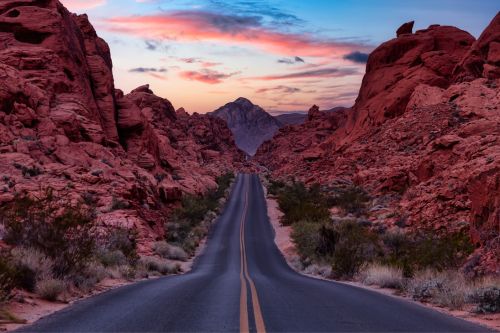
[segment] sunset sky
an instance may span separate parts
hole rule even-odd
[[[480,0],[358,1],[322,0],[314,1],[294,0],[240,1],[218,0],[61,0],[71,11],[88,14],[99,35],[110,44],[114,65],[115,85],[126,92],[148,82],[156,94],[170,100],[176,108],[183,106],[189,112],[209,112],[241,96],[246,97],[273,113],[288,111],[305,111],[314,103],[325,109],[340,106],[350,106],[356,97],[365,68],[366,55],[378,44],[395,36],[395,30],[405,21],[416,20],[415,29],[421,29],[435,23],[458,26],[477,37],[499,10],[498,0]]]

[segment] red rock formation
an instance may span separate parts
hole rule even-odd
[[[403,24],[397,29],[396,33],[397,37],[398,37],[404,34],[411,34],[413,31],[414,21],[410,21]]]
[[[303,125],[283,129],[257,152],[256,159],[271,170],[276,177],[296,177],[308,183],[319,182],[328,185],[350,182],[363,186],[376,198],[370,218],[375,225],[392,226],[402,219],[410,229],[430,229],[440,233],[467,228],[478,247],[479,260],[476,272],[498,272],[500,268],[500,198],[499,194],[500,168],[500,80],[489,75],[499,69],[499,63],[491,61],[490,51],[496,47],[496,37],[500,31],[497,16],[477,41],[467,33],[456,28],[435,26],[413,34],[406,34],[383,44],[371,54],[359,96],[354,107],[337,114],[333,127],[331,118],[317,117],[318,110],[312,110],[310,119]],[[482,63],[494,66],[487,71],[470,71],[469,60],[477,49],[483,49]]]
[[[230,132],[223,122],[208,116],[183,114],[178,116],[169,101],[154,95],[147,85],[138,88],[126,96],[114,87],[111,58],[108,46],[96,33],[85,15],[77,16],[68,12],[57,0],[19,0],[0,2],[0,204],[12,200],[17,193],[38,191],[41,186],[50,186],[57,190],[67,190],[75,199],[84,198],[96,204],[100,222],[138,228],[143,251],[147,242],[163,235],[163,221],[172,205],[186,192],[201,193],[215,186],[214,177],[239,164],[243,157],[236,147]]]

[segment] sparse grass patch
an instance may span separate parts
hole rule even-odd
[[[49,301],[56,301],[60,295],[64,293],[67,289],[66,283],[60,279],[48,278],[50,279],[41,280],[37,282],[36,287],[36,293],[42,298]]]
[[[359,278],[362,283],[368,285],[376,285],[385,288],[402,289],[404,285],[404,279],[402,269],[394,267],[378,264],[371,264],[360,271]]]
[[[145,267],[147,271],[160,273],[162,275],[174,274],[180,272],[180,265],[172,263],[160,258],[149,256],[144,256],[139,259],[139,264]]]

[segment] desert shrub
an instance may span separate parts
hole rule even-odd
[[[182,198],[180,206],[175,209],[169,220],[165,225],[166,235],[166,241],[173,244],[180,246],[187,252],[192,253],[197,246],[200,240],[205,236],[208,231],[208,226],[201,226],[202,222],[209,216],[210,212],[215,212],[219,207],[219,200],[225,196],[226,191],[234,178],[234,174],[230,172],[217,177],[216,181],[218,186],[216,190],[208,192],[203,196],[187,195]]]
[[[278,195],[281,191],[286,185],[284,182],[280,181],[270,180],[269,183],[268,189],[268,193],[272,195]]]
[[[390,288],[399,289],[403,288],[404,284],[404,279],[402,269],[385,265],[377,264],[371,264],[362,269],[359,275],[359,278],[363,284],[370,285],[375,285],[379,286],[383,288]]]
[[[14,268],[8,259],[8,254],[3,251],[0,254],[0,305],[4,302],[9,298],[11,290],[16,286],[15,279],[16,272]]]
[[[100,249],[98,252],[98,258],[101,264],[106,267],[111,267],[123,265],[127,263],[128,261],[126,256],[120,250],[116,250]]]
[[[140,264],[144,266],[148,271],[157,272],[163,275],[172,274],[178,273],[181,267],[178,265],[156,257],[147,256],[143,256],[140,260]]]
[[[50,279],[41,280],[37,282],[36,287],[36,292],[40,297],[49,301],[56,301],[61,294],[66,291],[67,287],[65,282],[61,280],[57,279],[49,278]]]
[[[308,189],[303,183],[296,182],[288,186],[284,187],[278,194],[278,202],[280,209],[284,214],[281,220],[281,225],[291,225],[299,221],[322,222],[329,220],[330,216],[328,198],[324,196],[320,189],[319,185],[314,185]]]
[[[71,272],[80,270],[93,257],[95,245],[95,230],[91,211],[84,209],[80,203],[74,204],[68,196],[57,196],[52,189],[47,189],[38,197],[16,197],[12,203],[3,208],[0,217],[0,222],[4,225],[5,231],[4,240],[11,245],[35,249],[54,260],[54,273],[58,276],[63,276]]]
[[[334,249],[331,257],[332,267],[332,275],[341,278],[352,278],[366,262],[369,262],[379,255],[377,235],[354,221],[344,221],[333,226],[333,235],[335,236],[330,239],[336,243],[329,246]]]
[[[20,247],[12,249],[9,259],[10,265],[12,265],[14,274],[13,276],[16,286],[32,292],[34,291],[38,280],[52,277],[53,264],[53,260],[34,248],[27,248]]]
[[[180,260],[184,261],[188,259],[188,256],[186,252],[181,248],[177,246],[171,245],[164,241],[158,241],[160,242],[155,242],[153,245],[153,249],[156,254],[164,258],[175,260]]]
[[[409,280],[406,288],[409,294],[413,299],[421,301],[428,301],[438,305],[454,309],[461,309],[466,303],[471,291],[471,287],[464,277],[456,271],[439,272],[428,269],[417,273],[412,279]]]
[[[96,261],[90,261],[82,271],[77,274],[74,274],[67,278],[72,282],[74,286],[83,291],[87,292],[91,290],[94,286],[108,276],[108,272],[104,266],[100,262]]]
[[[320,224],[304,221],[293,224],[291,236],[303,260],[310,259],[319,262],[327,262],[331,263],[333,277],[348,278],[354,276],[365,262],[368,262],[381,254],[378,245],[377,235],[354,221],[345,221],[334,224]]]
[[[317,255],[316,250],[318,246],[319,240],[319,230],[323,225],[316,223],[311,223],[307,221],[300,221],[302,222],[295,223],[292,228],[291,237],[297,248],[298,252],[303,260],[316,258]]]
[[[480,313],[500,313],[500,285],[496,285],[498,286],[493,286],[483,287],[475,291],[471,296],[473,302],[477,303],[477,308],[476,306],[475,312]]]
[[[101,248],[106,250],[110,252],[114,252],[115,259],[121,256],[118,251],[125,256],[129,263],[133,265],[138,260],[137,247],[137,231],[134,229],[119,228],[115,228],[107,234],[101,242]]]
[[[421,232],[420,234],[408,235],[401,233],[390,233],[386,234],[382,237],[384,245],[386,246],[387,252],[382,262],[389,265],[394,266],[401,267],[405,276],[409,277],[413,276],[414,272],[419,270],[423,270],[428,268],[440,271],[451,269],[456,269],[460,267],[474,248],[469,236],[463,232],[455,233],[442,236],[437,236],[429,232]]]
[[[367,194],[365,190],[360,187],[355,186],[351,186],[344,189],[340,189],[338,194],[332,198],[332,204],[341,208],[347,213],[355,214],[356,215],[360,215],[365,212],[367,203],[370,199],[369,195]]]

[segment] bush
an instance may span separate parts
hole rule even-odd
[[[367,202],[371,199],[364,189],[356,186],[351,186],[347,188],[339,190],[339,194],[332,198],[332,204],[341,208],[347,213],[355,214],[356,215],[360,215],[365,212]]]
[[[157,272],[163,275],[179,273],[181,267],[177,264],[171,263],[167,261],[163,260],[159,258],[148,256],[144,256],[140,258],[139,264],[145,267],[147,271]]]
[[[58,277],[82,269],[94,254],[95,242],[95,231],[92,214],[80,204],[73,204],[68,196],[57,196],[52,189],[47,189],[38,197],[18,197],[10,204],[3,208],[0,217],[0,222],[5,226],[5,233],[4,240],[11,245],[33,248],[54,260],[54,272]]]
[[[66,286],[65,282],[57,279],[50,278],[43,280],[37,282],[36,288],[36,292],[40,297],[49,301],[56,301],[61,294],[66,291]]]
[[[164,258],[175,260],[179,260],[184,261],[188,259],[188,255],[187,254],[182,248],[172,245],[171,245],[164,241],[158,241],[160,242],[155,242],[153,245],[153,249],[156,254]]]
[[[217,211],[219,204],[219,200],[225,196],[226,191],[229,187],[235,175],[231,172],[220,176],[216,180],[218,186],[215,191],[211,191],[203,196],[188,195],[183,197],[181,201],[181,206],[176,209],[169,220],[165,225],[166,235],[166,240],[170,243],[181,246],[187,252],[192,253],[197,246],[202,237],[204,237],[208,231],[208,226],[200,226],[207,217],[209,213]]]
[[[129,263],[134,264],[138,260],[137,247],[137,232],[136,230],[121,228],[114,228],[108,235],[103,246],[106,250],[113,252],[118,251],[122,253],[129,262]],[[114,256],[120,256],[117,252]]]
[[[428,301],[438,305],[454,309],[461,309],[467,301],[471,289],[469,284],[465,281],[464,277],[455,271],[443,272],[432,271],[428,269],[417,273],[408,283],[407,291],[413,299],[421,301]]]
[[[317,258],[317,254],[316,250],[318,246],[319,242],[319,230],[322,226],[320,224],[307,222],[308,221],[303,221],[294,224],[292,229],[291,236],[292,239],[295,244],[299,254],[300,254],[302,260]]]
[[[366,262],[369,262],[379,255],[379,250],[377,242],[377,235],[371,232],[368,228],[364,227],[353,221],[344,221],[333,226],[331,241],[336,242],[329,246],[334,249],[332,256],[332,275],[339,278],[352,278]]]
[[[54,265],[53,260],[35,249],[19,247],[20,248],[14,248],[11,252],[11,261],[16,269],[17,279],[20,287],[32,292],[35,288],[37,280],[52,277],[52,272]]]
[[[127,259],[123,252],[119,250],[114,250],[102,249],[98,251],[98,258],[101,264],[105,266],[106,267],[112,267],[117,266],[124,265],[127,263]]]
[[[384,265],[376,264],[370,264],[360,272],[359,278],[363,284],[370,285],[375,285],[379,286],[383,288],[388,288],[401,289],[404,285],[404,281],[402,269]]]
[[[474,302],[478,303],[477,308],[476,306],[475,312],[480,313],[500,313],[500,286],[491,286],[489,287],[485,287],[481,288],[474,293],[472,297]]]
[[[275,196],[279,194],[286,185],[284,182],[280,181],[278,181],[270,180],[268,188],[268,193]]]
[[[391,266],[401,267],[405,277],[412,277],[415,271],[422,270],[429,268],[435,270],[441,271],[449,269],[456,269],[460,267],[474,248],[469,236],[463,232],[459,233],[450,234],[439,237],[429,232],[423,232],[417,235],[406,235],[402,233],[391,233],[387,234],[382,237],[384,245],[386,246],[387,252],[382,262]]]
[[[313,185],[310,189],[306,188],[304,184],[299,182],[296,182],[291,185],[285,187],[278,193],[278,202],[280,209],[284,214],[281,220],[282,225],[288,226],[300,221],[319,222],[324,222],[330,220],[330,215],[328,202],[328,198],[321,193],[319,185]]]

